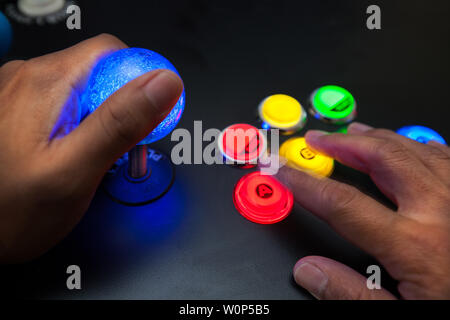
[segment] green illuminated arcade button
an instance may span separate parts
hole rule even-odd
[[[344,124],[352,121],[356,116],[357,107],[356,102],[351,93],[344,88],[332,85],[324,86],[314,91],[310,98],[310,113],[316,118],[328,123],[338,124]]]

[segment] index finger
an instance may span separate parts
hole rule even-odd
[[[440,188],[440,181],[436,180],[430,170],[401,143],[391,140],[375,137],[356,135],[331,134],[315,131],[309,131],[306,135],[306,141],[313,149],[326,154],[336,159],[343,164],[368,174],[380,190],[398,206],[399,210],[404,213],[406,209],[412,208],[416,210],[426,205],[425,196],[433,195],[434,192],[428,192],[424,194],[423,190],[439,192]]]
[[[321,178],[313,176],[307,173],[295,170],[288,167],[282,167],[277,174],[276,177],[291,190],[296,201],[303,207],[325,221],[342,236],[380,260],[384,258],[395,236],[397,228],[397,222],[404,218],[351,186],[328,178]]]
[[[434,146],[434,141],[428,144],[424,144],[398,134],[390,130],[384,129],[376,129],[360,123],[352,123],[348,128],[349,134],[368,136],[395,141],[403,145],[433,173],[437,179],[441,180],[442,183],[450,186],[450,156],[443,147],[448,148],[446,145]]]

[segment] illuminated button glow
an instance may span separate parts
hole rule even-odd
[[[10,47],[12,39],[12,29],[10,24],[8,20],[5,15],[4,16],[2,12],[0,12],[0,57],[1,57],[7,53]]]
[[[292,210],[294,201],[292,193],[284,186],[273,177],[268,175],[264,175],[259,172],[253,172],[240,179],[235,188],[233,200],[236,208],[240,214],[250,221],[261,224],[273,224],[281,221],[287,217]]]
[[[82,118],[93,112],[106,100],[115,92],[129,82],[148,72],[159,69],[168,69],[178,74],[177,70],[167,59],[155,52],[149,50],[136,48],[127,48],[115,52],[101,59],[95,67],[81,98],[81,102],[83,109]],[[178,123],[184,110],[185,102],[185,93],[184,90],[178,101],[169,114],[140,144],[149,144],[164,137],[172,131]],[[133,104],[128,107],[132,108]]]
[[[398,130],[397,133],[411,139],[425,144],[432,140],[446,145],[447,144],[443,137],[440,134],[433,130],[429,128],[422,126],[407,126]]]
[[[220,135],[218,139],[219,143],[219,149],[225,158],[235,164],[240,165],[257,164],[257,160],[265,153],[267,146],[266,137],[255,127],[248,124],[235,124],[226,128]]]
[[[284,157],[287,161],[288,166],[301,171],[305,171],[317,175],[327,177],[331,175],[334,169],[334,160],[327,156],[313,151],[308,147],[305,138],[299,137],[297,138],[292,138],[283,143],[280,149],[280,156]]]
[[[268,97],[261,102],[258,109],[261,120],[269,127],[281,129],[281,130],[292,131],[300,130],[305,124],[307,115],[300,103],[292,97],[282,94],[277,94]]]
[[[336,132],[337,132],[337,133],[348,134],[348,127],[346,126],[344,127],[339,128]]]
[[[350,92],[343,88],[331,85],[329,86],[324,86],[313,92],[310,99],[311,106],[310,111],[314,117],[327,122],[338,124],[348,123],[354,119],[356,115],[356,101]]]

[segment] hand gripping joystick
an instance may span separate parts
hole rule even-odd
[[[117,168],[107,175],[103,183],[106,192],[115,200],[126,205],[142,205],[158,199],[170,189],[174,178],[174,170],[170,159],[163,154],[149,148],[148,145],[163,138],[173,130],[179,121],[183,112],[185,103],[185,94],[184,90],[178,101],[169,114],[152,132],[116,164]],[[150,71],[158,69],[168,69],[178,74],[177,70],[169,61],[159,54],[149,50],[136,48],[129,48],[120,50],[103,58],[96,66],[89,80],[81,101],[85,116],[93,112],[108,98],[116,91],[132,80]]]

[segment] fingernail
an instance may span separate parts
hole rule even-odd
[[[183,85],[180,78],[174,73],[168,70],[162,70],[147,83],[144,88],[145,93],[148,98],[155,108],[162,114],[167,114],[175,104],[177,99],[182,91]]]
[[[362,123],[357,122],[353,122],[355,123],[350,124],[348,128],[348,132],[353,133],[364,133],[374,128],[370,126]]]
[[[324,136],[329,134],[328,132],[316,130],[312,130],[308,131],[305,137],[308,143],[309,142],[313,143],[315,142],[320,138]]]
[[[294,278],[297,284],[309,291],[312,295],[318,299],[322,298],[328,282],[328,277],[324,272],[314,265],[310,263],[304,262],[306,263],[300,263],[294,267]]]

